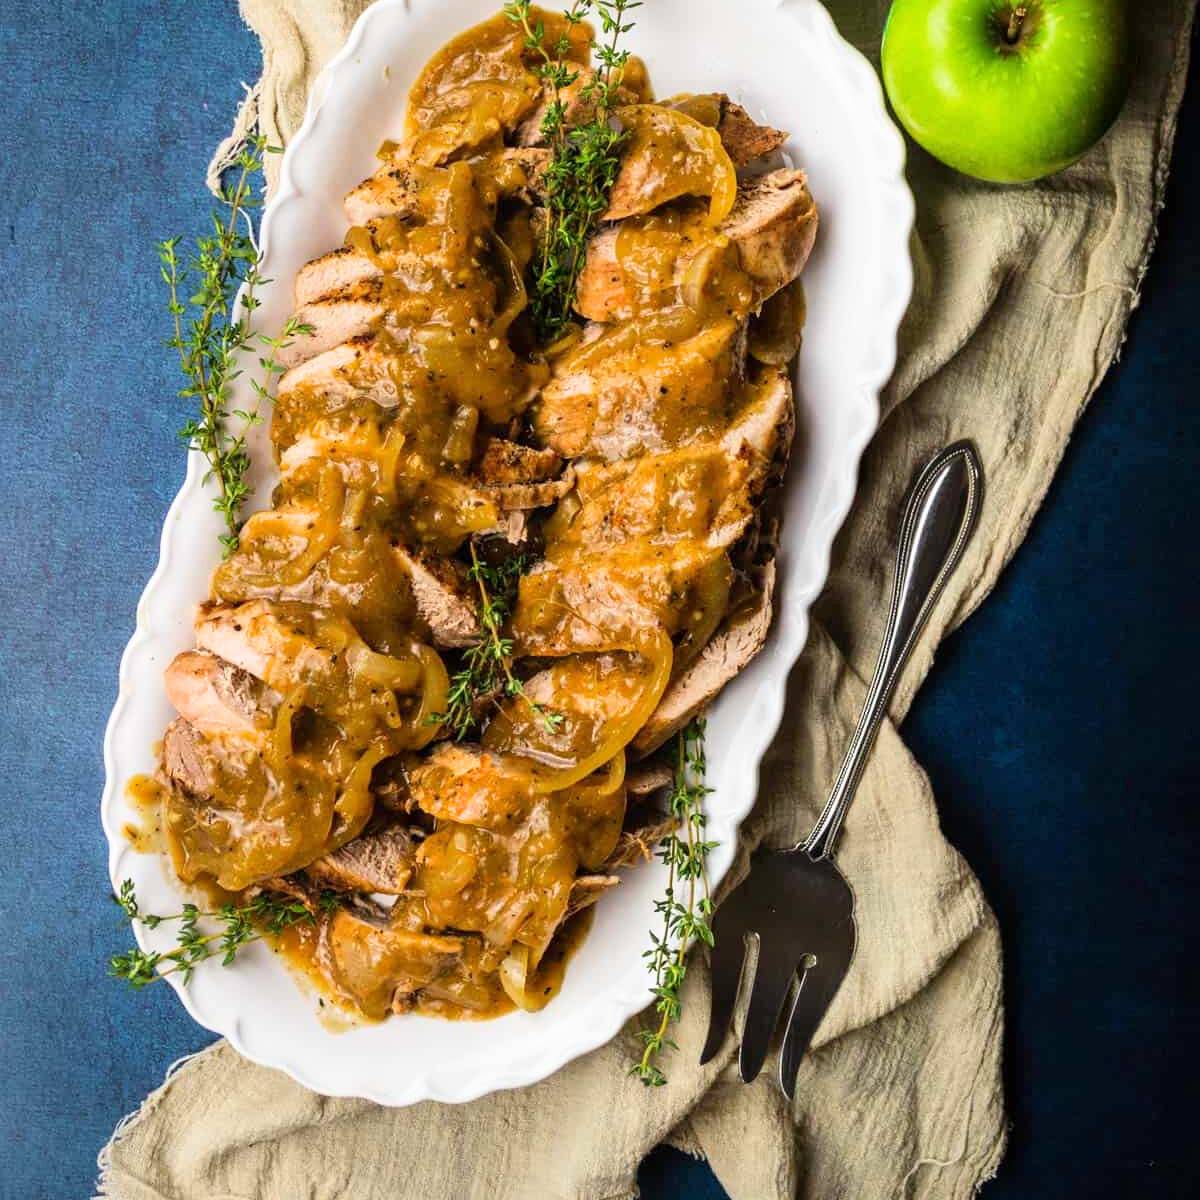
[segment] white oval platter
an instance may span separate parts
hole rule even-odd
[[[832,542],[854,497],[860,455],[877,426],[879,392],[893,369],[897,329],[911,294],[912,199],[904,181],[904,143],[886,115],[878,79],[864,58],[843,40],[817,0],[646,0],[629,44],[648,60],[658,94],[723,90],[736,96],[759,118],[792,132],[787,155],[807,172],[822,215],[817,246],[805,276],[809,317],[797,377],[798,439],[787,488],[775,624],[766,650],[721,696],[708,721],[709,834],[719,845],[710,858],[714,886],[731,865],[738,827],[754,805],[760,760],[781,724],[788,673],[806,642],[808,609],[824,584]],[[230,970],[208,963],[185,986],[170,978],[189,1014],[252,1060],[284,1071],[313,1091],[400,1106],[427,1100],[460,1102],[539,1080],[607,1041],[652,998],[643,957],[666,870],[657,863],[633,871],[598,907],[593,930],[571,963],[561,994],[540,1014],[515,1013],[491,1022],[446,1022],[412,1016],[334,1033],[318,1018],[316,1001],[263,946],[251,947]],[[300,265],[341,243],[346,227],[341,197],[374,169],[375,148],[400,128],[407,90],[425,60],[449,38],[499,9],[498,0],[380,0],[357,22],[347,44],[318,80],[306,119],[283,159],[281,183],[263,218],[262,243],[265,260],[259,327],[277,331],[290,310],[293,278]],[[157,856],[137,854],[120,832],[137,815],[124,797],[129,778],[154,768],[153,747],[171,718],[161,674],[174,655],[191,645],[191,615],[218,560],[218,526],[200,457],[191,454],[186,479],[165,520],[159,564],[138,605],[137,628],[121,663],[119,695],[106,732],[103,813],[113,884],[132,878],[146,912],[177,911],[181,891]],[[271,454],[261,430],[253,442],[260,495],[269,495]],[[169,933],[137,929],[139,941],[149,950],[169,947]]]

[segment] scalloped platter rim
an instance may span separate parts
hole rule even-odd
[[[876,74],[816,0],[654,0],[640,9],[631,48],[648,59],[658,92],[726,90],[760,118],[792,132],[788,157],[807,170],[823,223],[805,279],[809,314],[797,375],[798,437],[786,492],[775,623],[765,651],[726,690],[709,714],[709,835],[719,844],[710,859],[714,887],[733,862],[738,827],[754,805],[760,762],[781,724],[789,673],[807,640],[808,610],[825,582],[833,540],[854,499],[859,459],[878,422],[878,396],[894,367],[897,331],[911,294],[912,198],[904,179],[904,143],[887,115]],[[282,1070],[313,1091],[398,1106],[424,1101],[465,1102],[493,1091],[532,1084],[613,1038],[651,999],[643,957],[666,870],[657,863],[636,869],[598,908],[593,930],[573,959],[561,994],[540,1014],[514,1013],[490,1022],[449,1022],[411,1016],[337,1032],[320,1016],[317,999],[260,944],[243,953],[233,970],[210,964],[185,984],[169,978],[189,1014],[253,1061]],[[376,146],[398,128],[408,87],[422,64],[448,38],[498,10],[497,0],[379,0],[359,18],[346,44],[316,82],[305,121],[282,159],[280,182],[262,220],[263,274],[274,282],[261,290],[260,325],[278,328],[290,309],[291,282],[301,264],[340,243],[347,224],[340,202],[346,190],[371,172]],[[121,831],[138,816],[125,795],[130,778],[154,768],[154,746],[172,715],[161,685],[163,668],[191,642],[190,617],[219,558],[218,525],[201,458],[191,454],[186,479],[164,522],[159,564],[137,607],[137,629],[122,658],[119,693],[105,736],[106,786],[101,807],[112,882],[131,878],[147,911],[168,911],[182,893],[159,856],[136,853]],[[266,496],[272,480],[269,445],[261,428],[252,438],[258,494]],[[165,933],[136,928],[142,948],[163,949]]]

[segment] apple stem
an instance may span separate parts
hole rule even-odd
[[[1023,5],[1018,5],[1011,13],[1006,35],[1007,42],[1011,45],[1016,45],[1020,38],[1023,25],[1027,15],[1027,8]]]

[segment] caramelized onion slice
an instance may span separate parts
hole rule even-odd
[[[345,651],[345,657],[352,676],[368,688],[377,687],[392,691],[415,692],[423,677],[423,665],[416,655],[402,658],[373,651],[361,638],[356,638]]]
[[[624,821],[626,806],[625,778],[626,756],[623,749],[602,769],[565,792],[569,806],[573,842],[582,867],[595,870],[607,860],[617,846]]]
[[[513,252],[499,234],[493,233],[493,240],[502,270],[504,286],[502,293],[504,300],[503,306],[498,309],[492,328],[496,336],[505,337],[513,323],[527,307],[528,299],[522,269]]]
[[[433,720],[434,715],[445,711],[449,687],[449,676],[441,657],[433,648],[421,643],[413,643],[412,651],[422,665],[421,702],[413,714],[408,728],[404,731],[403,738],[408,749],[423,749],[439,734],[440,725]]]
[[[725,235],[714,234],[712,238],[689,262],[680,286],[680,297],[688,307],[703,315],[749,312],[754,303],[755,293],[753,282],[740,266],[740,253],[736,244]]]
[[[329,843],[329,850],[338,849],[358,836],[365,827],[374,810],[374,799],[370,789],[372,773],[376,765],[390,755],[391,749],[386,739],[377,739],[359,758],[342,784],[334,805],[334,820]]]
[[[716,226],[733,210],[737,195],[737,172],[718,132],[685,113],[650,103],[619,108],[615,116],[631,136],[623,152],[622,167],[612,192],[608,218],[614,220],[649,212],[682,196],[709,196],[709,222]]]
[[[315,505],[296,504],[255,514],[247,521],[242,531],[238,553],[219,569],[213,584],[218,590],[232,578],[253,587],[290,586],[304,581],[338,539],[346,492],[342,474],[334,464],[328,464],[322,469]]]
[[[530,949],[522,944],[515,944],[500,966],[499,971],[500,982],[505,992],[516,1006],[523,1011],[534,1012],[544,1008],[548,998],[536,987],[532,988],[528,987],[530,976]]]
[[[526,682],[523,694],[508,699],[483,735],[484,746],[531,759],[536,764],[533,771],[534,790],[539,793],[559,792],[580,782],[621,752],[651,716],[669,681],[673,657],[672,643],[661,629],[646,633],[637,651],[567,656]]]
[[[720,124],[722,113],[722,97],[715,93],[700,94],[688,93],[681,93],[662,100],[662,106],[684,113],[707,127],[716,129]]]

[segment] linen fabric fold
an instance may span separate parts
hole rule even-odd
[[[860,943],[856,960],[801,1069],[795,1106],[790,1109],[766,1072],[749,1088],[738,1081],[732,1039],[716,1062],[697,1065],[710,997],[704,959],[693,957],[667,1087],[647,1090],[627,1073],[639,1051],[637,1018],[614,1041],[534,1086],[455,1107],[428,1103],[401,1110],[314,1095],[278,1072],[251,1064],[221,1042],[182,1064],[119,1129],[101,1155],[100,1195],[118,1200],[397,1200],[612,1200],[637,1196],[635,1174],[644,1154],[665,1139],[707,1159],[733,1200],[972,1196],[1000,1163],[1007,1133],[1001,1079],[1003,1019],[1000,932],[975,876],[941,833],[930,784],[896,730],[942,639],[981,602],[1026,534],[1081,411],[1119,350],[1154,240],[1189,56],[1193,0],[1141,0],[1132,28],[1135,75],[1126,108],[1111,134],[1077,166],[1040,184],[1004,188],[959,177],[910,145],[909,180],[917,197],[916,292],[901,332],[901,358],[882,400],[881,426],[864,459],[856,504],[835,545],[829,582],[814,610],[810,641],[790,681],[788,710],[763,772],[759,803],[744,828],[736,880],[756,844],[788,845],[806,833],[830,787],[860,707],[886,616],[900,507],[913,474],[936,450],[962,437],[976,442],[987,480],[980,528],[916,648],[846,824],[838,861],[856,891]],[[253,124],[281,145],[298,130],[313,82],[346,37],[367,0],[241,0],[242,14],[263,45],[263,74],[240,111],[235,137]],[[841,32],[876,62],[887,0],[831,0]]]

